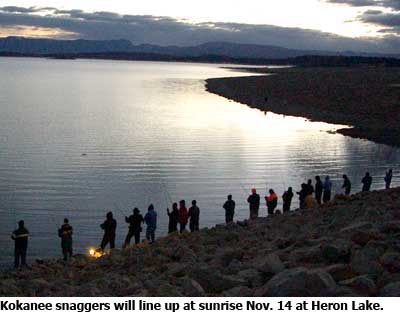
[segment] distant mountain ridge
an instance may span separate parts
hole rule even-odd
[[[345,56],[386,57],[400,58],[400,53],[397,55],[387,55],[376,53],[336,52],[309,50],[300,50],[268,45],[243,44],[224,42],[210,42],[195,46],[180,47],[176,46],[161,46],[148,44],[134,45],[129,41],[124,39],[116,40],[86,40],[82,39],[72,40],[61,40],[17,37],[0,38],[0,53],[13,53],[27,55],[48,55],[55,54],[60,55],[94,53],[143,53],[163,55],[178,57],[194,57],[210,55],[238,58],[263,59],[283,59],[292,58],[300,56],[336,56],[340,55]]]

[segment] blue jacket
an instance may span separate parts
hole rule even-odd
[[[154,210],[150,210],[152,211],[147,212],[144,219],[148,227],[151,228],[155,229],[157,224],[157,214]]]

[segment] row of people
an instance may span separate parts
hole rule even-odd
[[[125,221],[129,224],[129,230],[122,247],[127,248],[134,236],[135,244],[140,243],[140,236],[143,224],[147,224],[146,233],[146,240],[154,244],[157,225],[157,214],[152,203],[150,205],[144,218],[138,208],[134,208],[131,216],[125,217]],[[171,212],[167,207],[167,214],[169,218],[168,233],[173,233],[178,231],[178,223],[180,233],[184,232],[188,223],[190,231],[194,232],[199,230],[200,209],[197,205],[196,199],[192,201],[192,206],[187,210],[185,200],[180,200],[178,209],[178,203],[173,203]],[[332,189],[332,182],[327,175],[323,183],[320,176],[316,176],[315,188],[311,179],[301,185],[301,189],[298,193],[300,204],[300,208],[309,208],[316,204],[321,204],[330,201]],[[26,254],[28,243],[29,232],[26,228],[23,219],[18,224],[18,228],[12,234],[12,238],[15,242],[15,257],[14,264],[15,268],[26,265]],[[109,243],[111,249],[115,248],[115,243],[117,223],[113,216],[113,212],[108,212],[106,216],[106,220],[100,225],[104,233],[100,246],[102,252]],[[64,259],[66,261],[72,257],[73,252],[72,243],[73,229],[69,223],[69,221],[66,217],[62,226],[58,231],[58,235],[61,239],[61,246]],[[260,204],[260,197],[255,188],[253,188],[251,193],[247,200],[250,212],[250,219],[258,218]],[[222,206],[225,211],[225,219],[226,223],[232,223],[234,217],[236,204],[231,195],[228,195],[227,200]],[[269,195],[265,196],[266,206],[267,204],[268,215],[273,215],[278,204],[278,197],[273,189],[269,189]],[[289,212],[294,194],[291,186],[282,195],[284,213]],[[372,183],[372,178],[368,171],[362,180],[362,192],[370,191]],[[345,195],[351,194],[351,183],[347,175],[343,175],[343,186]],[[390,188],[393,175],[391,168],[384,177],[386,190]]]
[[[327,203],[331,200],[333,184],[329,176],[326,176],[323,183],[320,176],[315,176],[315,188],[310,178],[306,183],[301,184],[301,190],[295,193],[299,196],[299,204],[301,209],[312,207],[317,204]],[[250,219],[258,217],[260,205],[260,197],[257,193],[257,191],[254,187],[251,194],[248,198],[247,201],[249,205],[250,215],[249,214]],[[278,203],[278,198],[273,189],[269,189],[269,195],[265,196],[266,206],[267,204],[268,215],[273,215]],[[283,208],[283,212],[289,212],[294,195],[292,187],[290,187],[282,194]],[[362,185],[362,192],[367,192],[371,190],[373,180],[369,172],[367,172],[361,181]],[[342,176],[343,180],[342,189],[345,195],[350,195],[352,187],[352,184],[348,176],[345,174]],[[390,188],[393,176],[393,172],[390,168],[385,174],[384,180],[386,189]]]

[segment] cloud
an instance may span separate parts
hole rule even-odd
[[[151,44],[185,46],[196,45],[207,42],[218,41],[272,45],[298,49],[310,49],[332,51],[342,51],[349,50],[354,51],[398,53],[400,47],[396,39],[391,36],[386,38],[376,39],[359,38],[355,39],[315,30],[296,28],[288,28],[269,25],[253,25],[249,24],[209,22],[195,23],[170,17],[143,15],[122,15],[111,12],[95,12],[91,13],[80,10],[61,10],[54,8],[40,8],[0,7],[0,30],[14,26],[25,26],[30,29],[37,28],[48,31],[50,29],[58,30],[54,38],[71,38],[71,36],[87,39],[127,39],[136,44],[146,43]]]
[[[324,0],[324,2],[338,4],[344,4],[355,7],[376,7],[376,9],[371,9],[363,11],[357,18],[357,20],[363,23],[383,27],[378,31],[384,35],[388,35],[385,39],[385,44],[393,44],[391,46],[398,43],[397,39],[392,37],[400,37],[400,0]]]
[[[398,0],[322,0],[323,2],[335,4],[344,4],[355,7],[378,7],[395,10],[400,10],[400,1]]]
[[[371,11],[366,11],[358,17],[359,20],[365,23],[376,25],[383,28],[379,31],[382,33],[389,33],[395,35],[400,36],[400,12],[393,12]]]

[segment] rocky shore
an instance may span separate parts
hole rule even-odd
[[[390,190],[356,194],[349,197],[339,196],[329,204],[313,209],[296,211],[259,219],[247,224],[221,225],[192,234],[175,234],[159,239],[153,246],[145,243],[125,250],[115,250],[110,254],[97,259],[86,256],[75,256],[68,265],[59,260],[43,261],[33,264],[32,269],[0,273],[0,296],[400,296],[400,187]]]
[[[354,137],[368,139],[380,143],[396,146],[400,146],[400,111],[399,107],[400,89],[400,69],[385,67],[333,67],[331,68],[323,68],[245,69],[251,72],[261,72],[271,74],[260,76],[208,79],[206,85],[208,91],[251,107],[280,114],[302,117],[315,121],[352,126],[338,131],[343,134]]]

